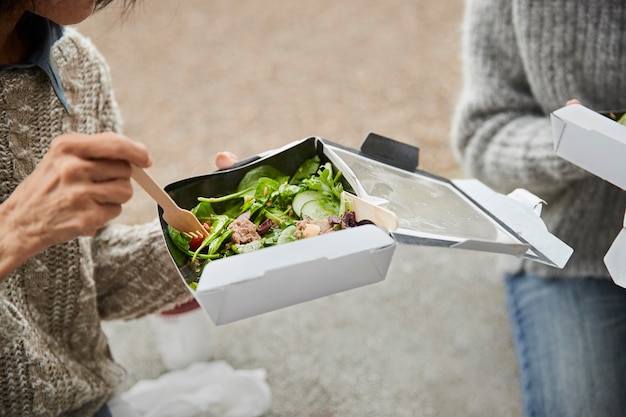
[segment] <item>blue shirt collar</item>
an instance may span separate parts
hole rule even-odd
[[[35,15],[29,14],[23,17],[30,20],[32,30],[37,31],[35,47],[31,54],[22,62],[18,64],[0,65],[0,71],[15,69],[20,69],[34,67],[38,67],[43,70],[47,76],[56,95],[68,114],[69,110],[66,100],[57,67],[51,55],[52,46],[63,36],[63,27],[45,18]]]

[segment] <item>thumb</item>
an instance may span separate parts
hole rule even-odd
[[[215,163],[218,169],[225,169],[230,167],[238,161],[238,157],[234,154],[225,150],[224,152],[217,152],[215,159]]]

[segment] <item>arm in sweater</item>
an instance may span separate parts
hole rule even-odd
[[[191,294],[182,280],[171,259],[163,239],[159,222],[156,220],[148,224],[131,226],[123,225],[112,225],[102,230],[91,242],[91,249],[98,296],[98,309],[103,319],[130,319],[157,311],[190,298]]]
[[[572,182],[588,176],[583,170],[559,158],[554,152],[548,111],[538,102],[527,77],[526,66],[518,45],[518,29],[514,20],[514,2],[506,0],[490,0],[486,1],[470,1],[467,6],[463,31],[464,88],[453,120],[452,133],[452,142],[458,157],[469,174],[480,179],[504,193],[518,187],[523,187],[542,196],[565,188]],[[535,29],[541,32],[540,21]],[[556,106],[564,105],[566,98]]]
[[[128,225],[112,224],[103,229],[92,239],[88,239],[82,249],[90,254],[87,258],[91,260],[98,294],[98,309],[102,319],[130,319],[151,313],[188,299],[191,295],[170,258],[162,234],[159,222],[156,218],[153,222],[141,225]],[[71,30],[76,43],[80,46],[77,50],[82,51],[94,62],[92,69],[96,75],[100,89],[97,99],[99,122],[98,131],[105,132],[109,131],[120,132],[122,126],[119,108],[115,99],[109,67],[105,60],[89,40]]]

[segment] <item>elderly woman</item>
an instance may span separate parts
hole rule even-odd
[[[74,29],[62,26],[80,22],[109,2],[98,0],[4,0],[0,5],[0,238],[0,416],[110,416],[106,405],[125,372],[112,359],[99,320],[137,317],[186,299],[189,294],[166,253],[158,222],[138,226],[106,225],[121,212],[121,205],[131,197],[130,164],[146,167],[152,162],[145,147],[120,135],[120,120],[111,87],[107,65],[91,43]]]

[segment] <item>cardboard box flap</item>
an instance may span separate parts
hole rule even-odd
[[[530,204],[526,204],[517,199],[495,192],[482,183],[476,180],[455,180],[454,184],[483,208],[497,219],[521,241],[531,246],[523,257],[560,268],[563,268],[573,253],[574,250],[549,232],[537,212],[537,208],[533,200]]]
[[[417,169],[419,161],[419,148],[373,133],[369,133],[361,146],[361,154],[375,160],[403,169],[411,171]]]
[[[581,105],[576,104],[563,107],[551,113],[551,122],[553,130],[554,147],[557,154],[561,157],[577,165],[595,175],[621,188],[626,189],[626,133],[626,127],[595,111]]]
[[[326,143],[333,154],[350,168],[344,173],[362,197],[383,205],[399,216],[399,228],[390,234],[400,243],[430,246],[439,246],[502,253],[525,258],[562,268],[572,254],[572,249],[548,232],[543,222],[533,209],[512,198],[496,193],[477,180],[453,182],[421,170],[408,170],[372,159],[360,152],[334,144]]]
[[[222,259],[218,262],[209,263],[204,269],[195,294],[198,301],[216,324],[224,324],[274,310],[380,281],[386,276],[395,246],[395,241],[386,233],[376,226],[368,225],[320,236],[314,239],[306,239],[257,251]]]
[[[237,283],[244,283],[253,270],[255,276],[271,275],[275,270],[283,269],[295,264],[299,265],[311,262],[335,261],[335,259],[361,252],[380,248],[382,236],[384,246],[394,245],[394,241],[376,226],[367,225],[341,231],[341,233],[330,233],[311,239],[304,239],[296,241],[222,259],[218,262],[211,262],[203,269],[203,275],[210,275],[212,280],[200,281],[198,287],[199,291],[224,287]],[[372,264],[377,270],[386,271],[387,265],[376,266],[377,262]],[[344,243],[348,238],[349,245]],[[242,264],[244,257],[246,262]],[[300,269],[305,270],[306,266]]]

